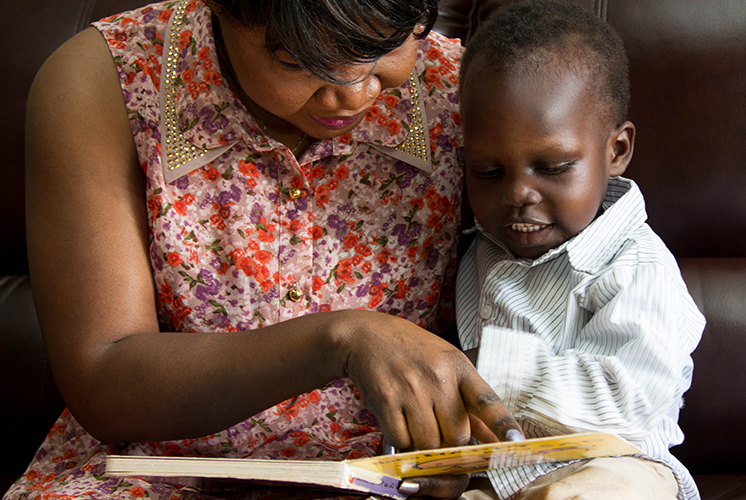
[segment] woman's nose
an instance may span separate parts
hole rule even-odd
[[[360,111],[372,104],[375,99],[380,93],[382,89],[380,81],[375,75],[369,75],[361,81],[349,84],[329,84],[325,85],[318,90],[316,94],[316,99],[321,105],[330,110]]]

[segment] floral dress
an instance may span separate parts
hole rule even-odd
[[[162,332],[231,332],[254,330],[261,336],[261,327],[311,313],[341,309],[369,309],[403,317],[435,332],[452,319],[451,302],[462,183],[460,151],[462,142],[457,91],[460,44],[433,33],[420,43],[416,66],[407,84],[383,92],[356,129],[337,138],[317,141],[298,159],[283,145],[265,134],[222,79],[213,41],[210,9],[200,0],[183,0],[158,3],[94,23],[107,40],[118,70],[132,132],[147,181],[145,197],[149,219],[150,254]],[[291,493],[259,488],[216,491],[141,479],[114,479],[103,476],[106,454],[131,454],[339,460],[377,454],[381,440],[376,421],[349,380],[344,379],[282,403],[217,434],[178,441],[103,445],[90,436],[67,409],[57,420],[24,476],[7,492],[5,498],[266,498]]]

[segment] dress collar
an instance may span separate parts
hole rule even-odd
[[[164,180],[169,183],[223,155],[241,140],[253,151],[270,151],[282,147],[279,142],[263,134],[258,124],[230,89],[221,74],[212,29],[211,10],[202,0],[181,0],[175,6],[169,21],[164,46],[160,85],[161,133],[161,149]],[[301,159],[305,164],[329,155],[351,154],[358,142],[370,144],[383,153],[427,171],[431,171],[429,135],[426,130],[427,117],[416,77],[412,76],[403,86],[382,93],[358,126],[348,134],[312,144]],[[416,67],[412,75],[420,74]]]

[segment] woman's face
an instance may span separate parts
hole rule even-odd
[[[265,121],[267,126],[280,132],[279,127],[291,132],[293,127],[310,136],[321,139],[331,138],[348,132],[358,124],[383,89],[398,87],[405,83],[414,67],[419,41],[411,35],[404,44],[373,63],[339,68],[338,78],[354,83],[343,85],[330,83],[296,67],[290,57],[280,52],[273,56],[264,46],[264,30],[260,28],[249,29],[227,16],[221,16],[220,22],[225,48],[240,84],[248,97],[259,107],[273,116]]]

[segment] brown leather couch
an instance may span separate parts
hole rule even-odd
[[[692,389],[686,394],[680,422],[687,438],[674,452],[694,472],[704,500],[746,499],[746,252],[746,2],[742,0],[575,0],[609,21],[621,34],[630,53],[633,102],[631,117],[639,129],[634,160],[626,174],[637,181],[647,199],[649,222],[677,257],[693,297],[709,321],[701,343],[694,355],[695,369]],[[3,115],[0,124],[0,382],[0,425],[3,447],[0,471],[0,493],[23,471],[63,405],[48,367],[33,305],[26,261],[23,198],[23,129],[25,104],[31,80],[44,59],[61,43],[95,19],[144,4],[143,0],[29,0],[5,3],[0,21],[0,35],[5,71],[2,79]],[[441,0],[441,16],[436,29],[446,35],[467,40],[477,25],[499,5],[511,1]]]

